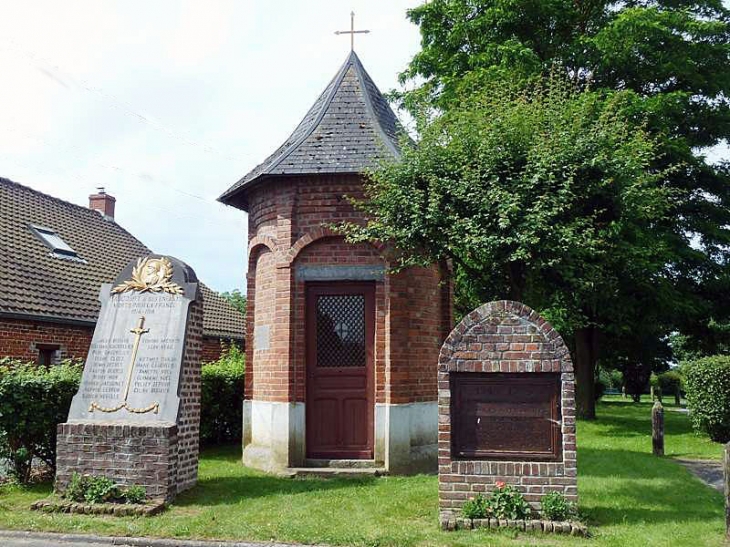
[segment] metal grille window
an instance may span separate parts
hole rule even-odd
[[[317,366],[322,367],[362,367],[366,365],[365,339],[365,299],[363,295],[335,295],[331,296],[318,296],[317,301]]]

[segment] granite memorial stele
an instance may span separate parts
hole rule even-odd
[[[131,262],[112,284],[103,284],[100,293],[101,309],[85,365],[79,391],[73,398],[67,422],[58,425],[56,489],[63,492],[74,472],[84,475],[109,477],[119,484],[144,486],[148,497],[171,501],[177,493],[193,486],[197,479],[200,408],[200,353],[202,330],[202,299],[195,273],[189,266],[172,257],[150,255]]]

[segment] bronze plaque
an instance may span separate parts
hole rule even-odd
[[[456,459],[471,459],[549,461],[559,460],[561,455],[560,375],[556,373],[522,374],[494,373],[451,373],[451,394],[452,456]]]

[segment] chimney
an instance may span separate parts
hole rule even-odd
[[[98,192],[89,196],[89,208],[97,211],[103,215],[108,220],[113,220],[114,218],[115,204],[116,200],[113,196],[106,194],[104,187],[97,187]]]

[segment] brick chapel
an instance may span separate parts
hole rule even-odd
[[[345,196],[363,197],[364,172],[385,157],[398,158],[402,130],[397,118],[353,51],[285,143],[223,194],[218,200],[248,213],[248,299],[243,441],[243,463],[266,470],[314,467],[343,460],[363,460],[341,464],[374,467],[393,474],[437,470],[437,363],[440,346],[452,327],[451,289],[444,267],[412,268],[392,275],[387,259],[394,251],[385,245],[350,244],[327,227],[339,221],[363,221]]]

